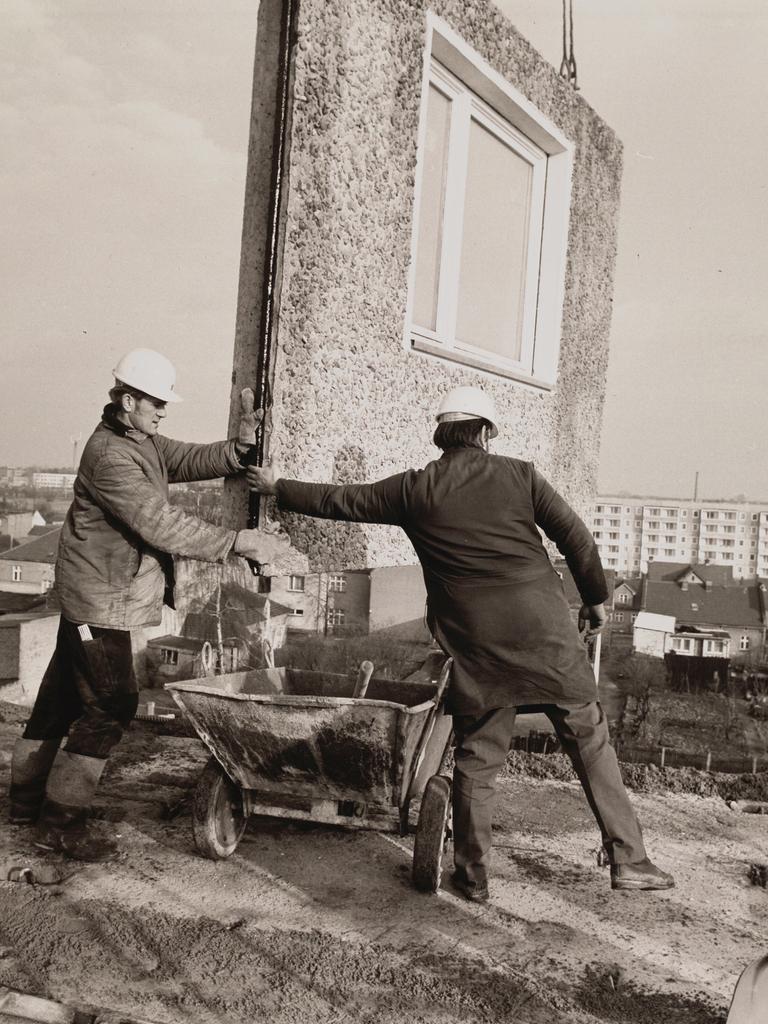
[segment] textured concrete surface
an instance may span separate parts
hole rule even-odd
[[[582,509],[594,492],[607,363],[621,168],[621,146],[614,134],[489,2],[436,0],[429,7],[563,132],[575,147],[575,156],[562,338],[557,383],[552,391],[536,390],[460,366],[419,357],[403,347],[427,5],[417,0],[300,0],[295,58],[289,176],[269,451],[286,476],[317,481],[371,481],[409,467],[422,465],[439,454],[431,444],[434,411],[443,391],[458,384],[480,384],[493,394],[500,411],[500,436],[493,450],[533,460],[575,506]],[[289,516],[284,519],[297,547],[307,552],[314,567],[336,568],[392,565],[415,560],[408,541],[397,529],[328,523]],[[235,369],[246,366],[253,354],[236,352]],[[245,236],[245,249],[259,239]]]

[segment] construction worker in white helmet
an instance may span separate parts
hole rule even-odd
[[[223,563],[232,552],[263,564],[274,561],[290,545],[287,536],[246,529],[239,532],[210,524],[170,504],[168,483],[212,479],[242,472],[241,458],[254,442],[262,410],[254,410],[251,389],[243,390],[239,435],[231,440],[204,445],[175,442],[158,433],[168,406],[182,400],[175,390],[175,367],[161,354],[143,347],[125,354],[112,371],[115,379],[99,425],[85,445],[74,485],[74,498],[61,532],[55,571],[55,589],[62,609],[57,644],[26,727],[13,752],[9,820],[17,826],[38,826],[34,845],[82,860],[107,860],[116,854],[116,844],[88,823],[88,813],[109,754],[136,713],[138,693],[131,649],[131,629],[160,623],[163,601],[172,605],[173,555]]]
[[[628,890],[669,889],[673,878],[650,863],[639,826],[624,788],[584,643],[570,615],[562,581],[551,564],[537,527],[541,528],[565,556],[584,603],[581,613],[590,633],[600,632],[605,621],[606,581],[594,540],[582,521],[530,462],[489,454],[489,441],[498,435],[498,420],[492,397],[476,387],[456,387],[439,404],[434,442],[444,454],[421,470],[397,474],[376,483],[339,486],[289,481],[272,468],[248,467],[247,476],[251,490],[276,496],[280,509],[330,519],[399,525],[407,534],[421,562],[428,596],[428,620],[434,637],[454,663],[445,706],[453,716],[456,747],[453,786],[454,885],[472,901],[487,901],[492,836],[491,823],[496,777],[509,752],[517,708],[533,706],[545,711],[573,765],[598,823],[611,866],[611,887]]]

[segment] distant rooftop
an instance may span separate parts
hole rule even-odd
[[[35,538],[7,551],[0,553],[0,559],[7,561],[20,562],[31,562],[53,564],[55,563],[61,526],[55,528],[41,536]]]

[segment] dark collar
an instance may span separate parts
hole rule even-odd
[[[149,436],[144,433],[127,426],[118,418],[116,406],[112,403],[108,403],[103,410],[101,423],[107,428],[120,437],[127,437],[140,444]]]
[[[484,449],[473,446],[469,446],[465,447],[461,447],[449,448],[442,453],[441,458],[449,458],[460,454],[473,453],[485,456],[489,454]]]

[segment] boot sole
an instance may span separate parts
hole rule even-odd
[[[667,883],[657,883],[650,881],[642,881],[626,880],[611,883],[611,889],[618,891],[661,891],[670,889],[675,887],[674,881]]]

